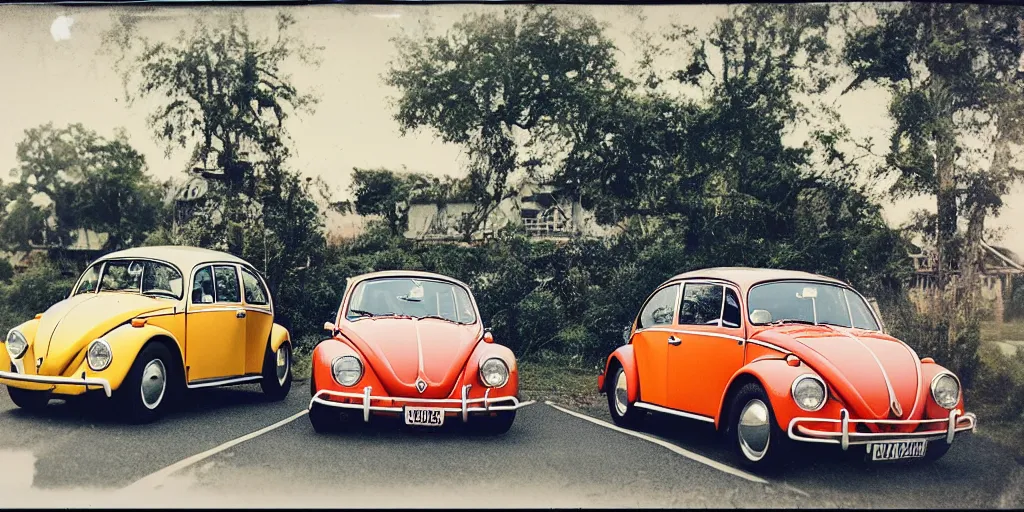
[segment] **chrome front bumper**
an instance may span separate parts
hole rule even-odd
[[[484,413],[514,410],[533,404],[535,401],[520,402],[516,397],[501,397],[493,398],[489,397],[490,388],[485,390],[485,396],[481,398],[469,399],[468,396],[471,385],[462,386],[460,399],[433,399],[411,398],[372,395],[372,388],[368,386],[364,388],[363,393],[352,393],[323,390],[318,391],[311,400],[309,408],[316,404],[332,407],[363,410],[364,423],[369,421],[371,411],[401,413],[404,407],[373,405],[373,402],[388,401],[415,404],[457,404],[459,407],[438,407],[445,412],[456,412],[461,413],[462,422],[468,422],[469,413]],[[344,403],[331,401],[320,398],[329,395],[343,398],[356,399],[361,399],[361,403]],[[491,405],[496,402],[511,402],[511,405]]]
[[[88,390],[89,386],[97,387],[101,387],[108,398],[110,398],[112,393],[110,385],[106,379],[85,377],[84,371],[81,378],[50,376],[33,375],[4,371],[0,371],[0,379],[6,379],[16,381],[42,384],[63,385],[84,386]]]
[[[957,409],[950,411],[948,418],[917,420],[873,420],[851,419],[847,410],[843,408],[840,412],[840,419],[833,419],[802,417],[795,418],[790,422],[787,433],[790,438],[797,441],[818,443],[839,444],[844,451],[851,445],[863,445],[877,442],[909,440],[938,440],[944,438],[947,444],[952,444],[954,437],[957,433],[975,430],[977,423],[975,413],[963,413]],[[911,432],[907,433],[887,432],[868,433],[850,432],[850,424],[925,425],[945,423],[947,428],[943,431]],[[803,422],[812,423],[837,423],[841,425],[840,432],[814,430],[798,425]]]

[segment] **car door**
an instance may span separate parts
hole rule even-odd
[[[731,377],[743,365],[743,334],[739,295],[736,289],[730,285],[712,282],[685,282],[683,287],[679,309],[677,332],[678,343],[670,344],[667,353],[668,386],[671,391],[668,397],[669,407],[675,409],[711,418],[717,414],[722,396]]]
[[[238,271],[234,264],[216,263],[199,268],[194,274],[186,324],[186,355],[187,377],[190,385],[205,380],[240,376],[244,374],[246,354],[246,312],[242,303]]]
[[[656,291],[643,306],[637,318],[634,331],[631,338],[639,376],[641,400],[648,403],[664,406],[666,402],[666,358],[671,326],[675,317],[680,287],[678,284],[671,284]]]
[[[240,267],[244,304],[246,315],[246,354],[245,373],[250,374],[261,373],[263,360],[273,323],[273,311],[269,293],[263,281],[254,271],[243,266]]]

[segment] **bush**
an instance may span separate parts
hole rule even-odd
[[[966,389],[969,399],[991,407],[990,415],[996,420],[1012,420],[1021,419],[1024,414],[1024,350],[1018,350],[1015,356],[1010,357],[1005,354],[993,343],[985,343],[978,351],[980,362],[974,386]]]
[[[51,306],[67,297],[77,278],[63,275],[56,265],[45,260],[30,266],[27,270],[12,277],[9,283],[0,284],[0,326],[5,334],[10,329],[32,318],[35,314],[43,312]]]

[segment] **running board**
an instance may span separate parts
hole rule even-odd
[[[224,378],[206,379],[196,382],[187,384],[187,388],[192,389],[225,386],[240,384],[255,382],[262,380],[262,375],[251,375],[248,376]]]
[[[677,410],[667,408],[656,405],[643,402],[637,402],[633,404],[636,407],[653,411],[687,418],[712,423],[714,423],[714,419],[706,416],[694,414]]]

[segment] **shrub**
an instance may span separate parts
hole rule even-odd
[[[997,420],[1011,420],[1020,419],[1024,413],[1024,350],[1018,350],[1015,356],[1007,356],[994,343],[985,343],[978,352],[980,362],[974,385],[966,389],[967,399],[991,406],[991,416]]]

